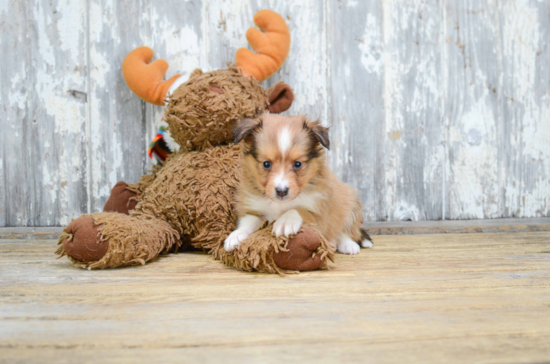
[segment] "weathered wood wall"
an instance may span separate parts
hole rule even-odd
[[[134,182],[151,166],[145,152],[163,109],[143,103],[126,88],[120,69],[124,56],[138,45],[148,45],[171,64],[168,76],[196,68],[215,69],[232,60],[236,49],[247,45],[244,35],[256,10],[269,7],[286,17],[294,40],[287,63],[267,84],[283,79],[294,87],[297,97],[291,113],[309,113],[331,126],[331,165],[338,174],[360,191],[368,220],[418,220],[550,216],[550,1],[531,0],[503,1],[487,0],[441,1],[415,0],[303,0],[299,1],[143,0],[0,0],[0,47],[3,58],[0,70],[0,226],[40,226],[63,225],[79,214],[101,210],[112,185],[119,180]]]

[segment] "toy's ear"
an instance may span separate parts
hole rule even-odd
[[[262,123],[260,119],[245,118],[240,122],[236,126],[234,132],[234,143],[237,144],[246,137],[255,129],[262,126]]]
[[[268,108],[271,113],[280,113],[285,111],[289,109],[294,99],[294,95],[292,89],[287,84],[280,82],[275,85],[271,90],[268,100],[270,104]]]

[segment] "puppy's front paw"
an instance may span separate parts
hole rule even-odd
[[[373,248],[373,242],[370,240],[366,239],[361,242],[361,247],[366,248]]]
[[[287,237],[298,233],[302,225],[303,220],[299,213],[295,210],[289,210],[278,219],[276,221],[273,226],[273,231],[277,237],[282,236]]]
[[[351,255],[355,255],[359,253],[360,252],[360,248],[358,244],[354,241],[350,239],[343,239],[338,243],[337,250],[338,252],[342,254]]]
[[[248,232],[242,229],[238,229],[234,231],[225,239],[224,244],[224,248],[227,252],[231,252],[232,251],[243,241],[250,235]]]

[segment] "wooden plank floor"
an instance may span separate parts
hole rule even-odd
[[[5,362],[137,362],[280,362],[462,362],[515,363],[550,361],[550,232],[377,236],[374,248],[352,257],[338,255],[333,269],[283,277],[271,275],[242,273],[225,267],[207,255],[199,253],[170,255],[146,266],[104,271],[90,271],[73,268],[66,259],[54,260],[55,241],[49,240],[0,240],[0,359]]]
[[[453,220],[419,221],[367,222],[362,225],[368,230],[370,235],[388,235],[433,234],[483,233],[508,233],[523,232],[550,231],[550,217],[539,217],[535,218],[505,218],[473,220]],[[0,227],[0,239],[57,239],[61,233],[63,229],[62,227]]]

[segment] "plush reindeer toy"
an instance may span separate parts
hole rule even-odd
[[[195,70],[186,82],[179,75],[162,82],[168,65],[163,59],[150,63],[154,52],[146,47],[137,48],[128,55],[123,64],[123,74],[130,89],[145,101],[160,105],[166,101],[165,117],[171,136],[180,147],[179,151],[169,156],[163,166],[142,177],[140,182],[129,185],[121,181],[114,187],[102,213],[84,215],[72,221],[64,230],[59,240],[58,254],[67,256],[77,267],[92,268],[109,268],[147,263],[160,254],[178,250],[182,246],[191,246],[204,249],[227,264],[242,270],[283,274],[287,271],[309,270],[326,267],[327,259],[332,259],[333,248],[310,226],[304,226],[298,234],[287,239],[273,236],[271,226],[263,226],[231,252],[224,251],[223,244],[225,238],[235,229],[236,217],[233,206],[236,189],[240,177],[239,162],[240,147],[232,144],[233,129],[236,123],[244,118],[254,118],[267,110],[273,113],[285,111],[291,106],[294,97],[291,88],[282,82],[267,90],[257,83],[268,78],[280,68],[287,56],[290,46],[290,34],[284,19],[273,11],[263,10],[255,15],[254,22],[263,32],[252,28],[247,31],[247,38],[256,53],[240,48],[236,55],[236,66],[210,72]]]

